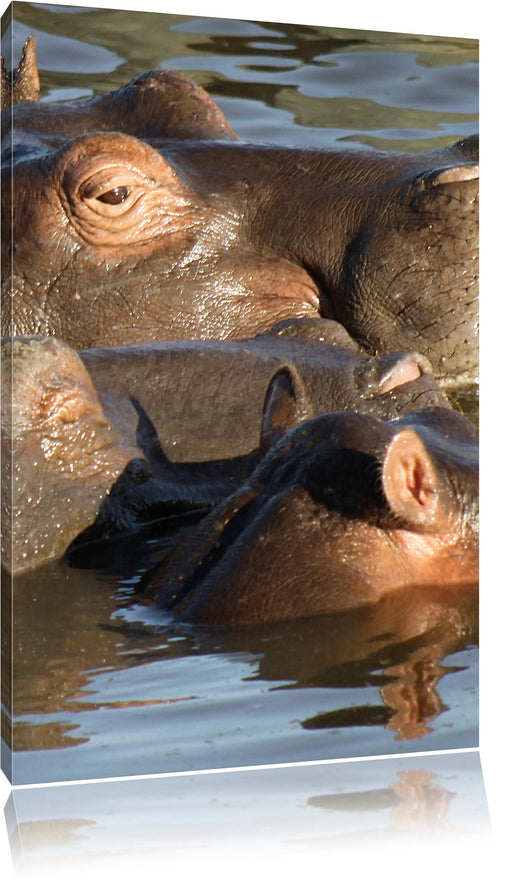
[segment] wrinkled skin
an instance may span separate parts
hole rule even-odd
[[[201,504],[187,497],[186,490],[156,479],[148,462],[137,448],[120,437],[105,414],[91,380],[77,354],[66,344],[51,338],[18,338],[12,342],[7,340],[2,343],[2,566],[10,573],[21,572],[63,555],[73,541],[94,525],[88,536],[92,538],[131,529],[145,522]]]
[[[240,458],[256,453],[259,459],[260,432],[265,398],[270,381],[281,368],[288,371],[293,383],[293,415],[289,415],[294,424],[320,413],[349,409],[373,414],[384,419],[399,416],[411,409],[433,404],[447,404],[446,396],[435,384],[428,361],[417,353],[394,353],[381,357],[370,357],[348,347],[351,341],[338,323],[320,319],[285,320],[260,336],[242,341],[172,341],[135,346],[109,347],[81,351],[81,355],[109,418],[122,436],[139,445],[156,468],[164,468],[164,459],[174,470],[176,463],[218,464],[224,473],[227,458]],[[247,467],[255,462],[253,457],[238,464],[242,470],[234,473],[236,481],[248,476]]]
[[[455,384],[476,378],[478,359],[478,262],[477,258],[478,138],[467,138],[452,147],[416,155],[274,147],[241,143],[207,94],[178,75],[161,71],[145,73],[121,89],[94,99],[54,104],[23,100],[4,113],[4,175],[10,177],[10,137],[13,141],[13,243],[5,235],[2,254],[4,268],[13,260],[13,279],[7,273],[2,281],[3,334],[43,333],[58,336],[77,348],[169,338],[244,338],[288,317],[328,317],[340,322],[359,346],[371,354],[413,349],[428,356],[438,377]],[[11,212],[9,185],[3,188],[2,213],[7,231]]]
[[[427,408],[388,423],[370,416],[349,412],[318,416],[285,433],[267,454],[244,487],[211,512],[191,533],[179,540],[148,585],[148,592],[160,606],[170,609],[177,621],[230,626],[283,620],[359,608],[378,602],[391,592],[408,589],[412,592],[474,584],[478,581],[478,448],[475,430],[465,418],[447,408]],[[268,408],[278,401],[277,418],[267,413],[266,426],[282,425],[282,402],[270,394]]]
[[[258,339],[239,342],[175,342],[83,351],[80,356],[57,338],[20,338],[2,343],[3,390],[2,435],[4,463],[13,462],[12,479],[4,468],[4,553],[8,568],[16,572],[62,554],[77,537],[81,542],[132,528],[154,518],[215,504],[235,490],[250,473],[260,456],[259,442],[263,405],[269,381],[280,371],[288,371],[295,395],[285,418],[296,423],[322,411],[348,407],[395,416],[419,404],[446,402],[444,394],[436,388],[426,359],[415,354],[394,354],[377,360],[343,348],[344,330],[326,320],[288,322]],[[323,343],[309,336],[321,328]]]

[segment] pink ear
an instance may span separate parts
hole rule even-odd
[[[404,429],[393,438],[389,445],[384,459],[382,471],[382,483],[384,492],[393,513],[411,528],[419,530],[425,530],[434,532],[442,526],[446,519],[440,496],[441,489],[438,475],[430,456],[421,439],[413,429]]]
[[[296,370],[290,366],[282,366],[272,378],[266,392],[260,438],[260,448],[263,455],[279,440],[284,433],[308,417],[306,395],[303,384]]]

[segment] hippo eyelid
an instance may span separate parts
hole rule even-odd
[[[132,188],[127,185],[110,186],[110,182],[106,182],[103,186],[99,185],[94,180],[84,182],[78,189],[78,195],[81,200],[99,200],[106,203],[117,204],[125,200],[131,191]]]
[[[95,198],[102,202],[111,205],[118,205],[125,201],[130,192],[130,188],[123,186],[113,188],[95,197]]]
[[[86,168],[80,175],[80,169],[75,168],[66,173],[64,179],[64,189],[73,197],[82,201],[99,200],[107,204],[116,205],[121,203],[131,194],[134,189],[140,188],[144,190],[152,187],[151,179],[135,168],[129,168],[115,164],[96,170],[89,175]]]

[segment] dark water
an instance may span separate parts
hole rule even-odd
[[[476,597],[472,589],[459,599],[396,598],[366,614],[323,618],[253,630],[172,632],[163,615],[137,603],[136,589],[142,572],[163,553],[165,538],[148,534],[135,540],[123,538],[100,557],[98,550],[85,553],[78,560],[50,565],[16,582],[14,589],[14,783],[24,783],[456,748],[477,745],[478,669]],[[61,100],[108,91],[149,67],[169,66],[185,72],[211,92],[241,137],[283,144],[305,144],[336,148],[341,143],[413,152],[445,145],[478,129],[478,48],[475,41],[339,30],[322,27],[270,24],[28,4],[15,4],[15,23],[3,22],[3,53],[12,33],[15,60],[28,33],[36,33],[44,100]],[[462,408],[475,415],[475,392],[461,398]]]

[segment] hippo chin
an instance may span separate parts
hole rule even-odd
[[[1,122],[7,146],[3,155],[2,219],[5,231],[2,243],[3,276],[2,283],[2,334],[54,334],[77,348],[171,338],[245,338],[289,317],[325,317],[339,321],[362,349],[373,354],[413,349],[427,355],[437,376],[452,384],[474,379],[478,369],[478,137],[469,137],[448,148],[412,156],[366,151],[287,148],[241,143],[207,93],[175,73],[160,71],[144,73],[123,88],[94,99],[38,104],[34,49],[31,42],[14,80],[15,104]]]
[[[391,422],[352,412],[321,415],[290,430],[275,442],[276,434],[285,422],[282,390],[279,396],[270,395],[263,436],[270,426],[272,446],[248,482],[179,541],[147,585],[148,598],[156,598],[158,605],[171,611],[175,621],[211,625],[248,625],[342,611],[374,604],[394,591],[424,592],[430,588],[467,586],[478,582],[478,448],[475,430],[463,416],[446,408],[426,408]]]

